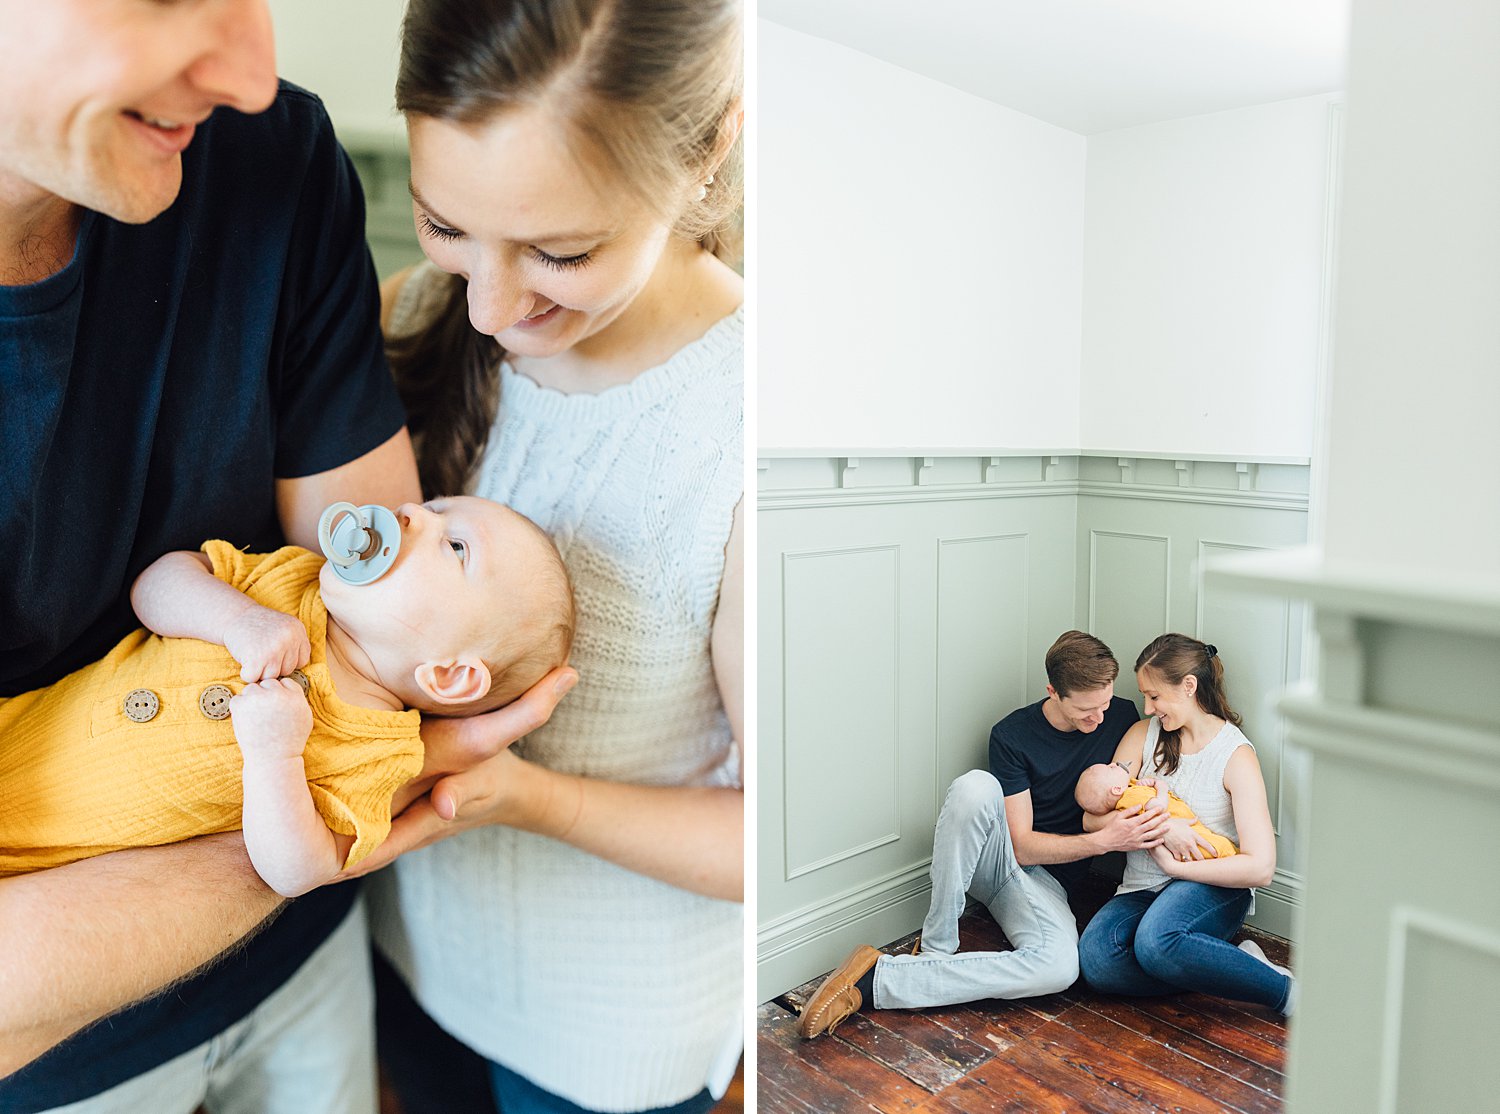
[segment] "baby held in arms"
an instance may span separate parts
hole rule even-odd
[[[1237,854],[1237,847],[1227,838],[1212,831],[1200,822],[1186,802],[1169,790],[1165,782],[1154,778],[1134,779],[1122,765],[1100,763],[1088,767],[1080,777],[1075,790],[1075,799],[1086,812],[1099,816],[1105,815],[1115,809],[1126,811],[1166,809],[1171,817],[1193,820],[1191,827],[1206,857],[1221,858]]]
[[[522,515],[489,500],[461,497],[387,508],[336,503],[324,515],[320,540],[329,559],[292,545],[268,554],[247,554],[222,541],[164,555],[139,574],[130,598],[144,629],[127,636],[104,658],[42,689],[0,701],[0,875],[48,868],[127,847],[153,846],[242,827],[250,859],[265,882],[287,897],[315,888],[369,854],[389,833],[391,818],[441,777],[481,757],[424,753],[419,712],[462,717],[508,704],[569,657],[575,612],[567,574],[551,540]]]

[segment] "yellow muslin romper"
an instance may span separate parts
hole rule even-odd
[[[1219,859],[1238,854],[1235,844],[1226,837],[1212,831],[1196,819],[1192,809],[1176,794],[1168,790],[1168,814],[1175,818],[1193,817],[1195,821],[1190,829],[1213,845]],[[1132,779],[1115,807],[1118,811],[1146,804],[1157,796],[1157,790],[1151,786],[1143,785]]]
[[[153,846],[241,828],[241,756],[225,706],[230,695],[241,691],[240,666],[222,646],[194,639],[166,638],[138,629],[98,661],[43,689],[0,700],[0,876],[42,869],[125,848]],[[303,754],[307,779],[316,808],[332,832],[356,837],[346,863],[352,866],[380,844],[389,832],[391,794],[420,771],[423,759],[418,712],[355,708],[335,696],[326,661],[327,615],[317,585],[323,557],[291,546],[263,555],[246,554],[219,540],[202,545],[216,575],[261,604],[299,617],[309,632],[312,658],[303,672],[315,723]]]

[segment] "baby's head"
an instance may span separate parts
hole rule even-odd
[[[501,504],[467,495],[399,506],[395,513],[401,528],[401,545],[391,570],[369,585],[350,586],[325,565],[320,584],[330,617],[353,639],[369,663],[358,663],[372,679],[414,709],[446,715],[473,715],[508,704],[569,657],[574,629],[574,606],[569,578],[554,544],[533,522]]]
[[[1086,812],[1097,815],[1103,815],[1113,810],[1130,782],[1130,774],[1121,765],[1100,763],[1088,767],[1079,778],[1075,791],[1075,800]]]

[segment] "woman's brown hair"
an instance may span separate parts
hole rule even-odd
[[[475,126],[512,107],[543,106],[560,120],[582,156],[609,170],[639,199],[674,224],[674,231],[732,264],[738,262],[744,161],[734,118],[742,89],[741,11],[737,0],[411,0],[404,19],[395,104],[403,112]],[[462,492],[484,450],[496,410],[503,349],[468,323],[466,279],[449,275],[429,325],[416,333],[387,338],[387,351],[407,410],[425,495]]]
[[[1135,663],[1136,673],[1148,667],[1169,686],[1179,686],[1189,674],[1196,678],[1195,699],[1202,710],[1237,726],[1241,725],[1242,717],[1228,703],[1224,682],[1224,671],[1216,647],[1183,634],[1169,633],[1158,637],[1142,650]],[[1181,757],[1180,729],[1160,731],[1154,760],[1156,769],[1165,774],[1176,773]]]

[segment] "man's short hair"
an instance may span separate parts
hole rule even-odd
[[[1093,635],[1077,630],[1072,630],[1060,635],[1046,654],[1045,665],[1048,681],[1059,697],[1066,697],[1074,693],[1096,690],[1114,683],[1119,673],[1118,663],[1107,645]]]

